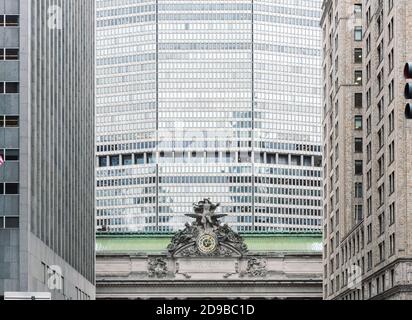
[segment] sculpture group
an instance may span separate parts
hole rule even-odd
[[[197,203],[193,204],[194,214],[186,214],[186,216],[196,220],[191,224],[186,223],[185,228],[177,233],[173,238],[168,247],[169,254],[172,256],[241,256],[247,252],[247,247],[240,235],[235,232],[226,224],[222,225],[220,219],[226,217],[226,214],[217,214],[215,213],[220,204],[213,204],[209,199],[205,199]]]

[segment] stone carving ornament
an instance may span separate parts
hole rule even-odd
[[[168,272],[167,263],[165,259],[161,258],[150,258],[148,262],[148,269],[149,277],[155,278],[153,277],[161,278],[166,277]]]
[[[267,270],[266,268],[267,264],[266,260],[262,259],[254,258],[250,258],[247,263],[246,271],[241,274],[242,277],[246,275],[250,277],[265,277],[267,274]]]
[[[193,205],[194,209],[194,214],[186,214],[186,216],[196,220],[191,224],[186,223],[185,228],[177,233],[176,233],[168,247],[169,252],[173,257],[178,255],[183,257],[198,256],[240,256],[247,252],[247,247],[240,235],[236,233],[227,225],[222,225],[219,219],[228,215],[224,214],[216,214],[215,211],[221,204],[213,204],[209,199],[205,199]]]

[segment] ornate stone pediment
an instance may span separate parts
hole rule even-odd
[[[187,214],[186,216],[196,219],[192,224],[187,223],[184,229],[176,233],[168,247],[169,254],[174,257],[197,257],[202,256],[209,257],[218,256],[239,257],[244,255],[248,250],[241,236],[232,230],[227,224],[222,225],[219,219],[226,216],[225,214],[216,214],[215,212],[219,205],[212,204],[209,199],[205,199],[194,205],[194,214]]]

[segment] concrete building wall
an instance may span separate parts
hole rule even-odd
[[[0,168],[0,183],[3,189],[0,195],[0,297],[4,291],[18,291],[20,287],[19,268],[20,263],[19,250],[20,246],[19,239],[19,229],[6,227],[6,218],[19,217],[20,213],[19,208],[19,194],[6,194],[4,187],[6,183],[19,183],[19,170],[20,166],[19,162],[11,161],[6,161]],[[13,149],[15,150],[20,148],[19,127],[7,127],[3,124],[0,128],[0,152],[4,158],[7,150]],[[20,97],[18,93],[6,93],[3,90],[0,95],[0,117],[19,115],[19,107]],[[4,60],[0,62],[0,82],[19,82],[20,79],[19,72],[20,61],[16,61]],[[4,24],[0,28],[0,49],[9,48],[19,48],[19,28],[11,26],[5,27]],[[20,13],[19,1],[0,0],[0,14],[4,17],[11,15],[17,15]]]
[[[17,27],[0,27],[0,48],[19,47],[19,60],[8,63],[6,70],[15,81],[19,81],[19,93],[10,98],[7,94],[1,97],[0,111],[6,112],[12,110],[18,114],[20,126],[12,131],[7,128],[0,132],[0,147],[20,149],[18,165],[8,161],[0,169],[0,176],[4,179],[18,176],[19,188],[18,196],[0,195],[0,205],[12,215],[18,210],[19,224],[12,230],[0,230],[0,236],[4,236],[13,250],[12,256],[0,255],[0,259],[6,260],[1,277],[0,297],[4,291],[52,291],[53,299],[93,299],[95,295],[94,284],[94,240],[95,236],[94,219],[94,1],[72,1],[30,0],[4,1],[0,2],[0,10],[20,15]],[[60,286],[54,287],[50,284],[54,278]],[[10,269],[12,262],[14,267],[12,275]],[[11,250],[5,244],[4,251]],[[14,280],[11,284],[8,277]]]

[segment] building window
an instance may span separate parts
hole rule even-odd
[[[395,285],[395,271],[393,268],[390,272],[391,278],[391,287],[394,287]]]
[[[394,68],[394,49],[392,49],[388,56],[389,64],[389,75],[391,72]]]
[[[99,167],[107,167],[108,162],[107,161],[107,157],[105,156],[100,156],[99,159]]]
[[[372,130],[372,123],[371,116],[368,116],[366,123],[367,123],[367,135],[369,136],[371,134]]]
[[[367,214],[369,218],[372,214],[372,197],[369,197],[367,200]]]
[[[395,234],[391,234],[393,235],[390,235],[389,239],[390,241],[390,256],[393,256],[395,253]]]
[[[356,160],[355,163],[355,175],[362,175],[363,173],[363,161],[361,160]]]
[[[362,52],[362,48],[355,48],[354,51],[354,61],[357,65],[358,64],[362,63],[362,56],[363,58]]]
[[[3,127],[8,127],[12,128],[15,127],[19,127],[19,116],[4,116],[0,115],[0,128]]]
[[[363,139],[361,138],[355,138],[355,153],[362,153],[363,151]]]
[[[361,26],[357,26],[356,28],[355,26],[354,33],[354,40],[357,41],[362,41],[363,31],[362,33],[362,28]]]
[[[135,164],[143,164],[145,163],[144,154],[135,154]],[[178,158],[180,163],[184,163],[185,162],[184,157],[185,159],[185,153],[181,153],[177,158]]]
[[[17,82],[0,82],[0,94],[12,94],[19,93],[19,83]]]
[[[4,49],[0,48],[0,60],[18,60],[19,58],[19,49]]]
[[[380,214],[378,218],[379,230],[379,235],[380,235],[384,234],[385,230],[385,214],[383,213],[381,214]]]
[[[394,36],[394,19],[393,17],[388,25],[389,43],[390,42],[391,42]]]
[[[355,183],[355,198],[362,198],[363,196],[363,184],[361,183]]]
[[[381,262],[385,260],[385,243],[384,241],[378,245],[379,251],[379,262]]]
[[[381,206],[383,206],[385,202],[385,185],[383,184],[378,188],[379,204]]]
[[[119,166],[120,164],[120,156],[116,155],[114,156],[110,156],[110,166]]]
[[[360,70],[356,70],[354,73],[354,84],[357,85],[362,85],[363,81],[362,71]]]
[[[395,87],[394,80],[392,80],[389,85],[388,87],[389,95],[389,102],[392,102],[394,100],[395,94]]]
[[[370,223],[367,227],[367,242],[368,244],[372,242],[372,226]]]
[[[395,203],[392,203],[389,207],[389,221],[390,225],[393,225],[395,222]]]
[[[389,146],[389,163],[392,164],[394,162],[395,158],[395,142],[393,141]]]
[[[370,190],[372,185],[372,173],[371,168],[369,171],[368,169],[367,176],[367,190]]]
[[[1,151],[3,150],[0,150],[0,154],[3,153],[3,154],[3,159],[6,161],[19,161],[19,149],[5,149],[4,152]]]
[[[384,106],[385,106],[384,102],[384,98],[382,97],[383,98],[379,101],[377,106],[378,110],[378,123],[383,119],[384,115]]]
[[[389,115],[388,121],[389,123],[389,133],[392,133],[395,129],[395,118],[394,111],[392,111]]]
[[[395,191],[395,175],[394,171],[391,175],[390,173],[389,180],[389,194],[393,194]]]
[[[385,171],[385,158],[383,154],[382,157],[378,159],[378,167],[379,173],[378,177],[380,178],[384,175]]]
[[[354,122],[355,126],[355,130],[362,130],[363,126],[363,121],[362,116],[358,115],[356,117],[355,115]]]
[[[17,15],[0,15],[0,27],[15,27],[19,26],[19,16]]]
[[[357,108],[362,108],[363,102],[363,94],[361,93],[355,93],[354,96],[354,107]]]
[[[18,229],[19,227],[19,217],[5,217],[5,228],[8,229]]]
[[[383,125],[382,128],[377,132],[378,136],[379,150],[384,146],[385,140],[385,130]]]
[[[372,142],[368,143],[366,150],[367,162],[367,163],[371,163],[370,162],[372,158],[372,147],[371,143]]]
[[[122,155],[122,165],[131,165],[133,164],[133,160],[132,155]]]
[[[354,215],[355,221],[356,224],[363,220],[363,206],[361,205],[355,205],[355,211]]]

